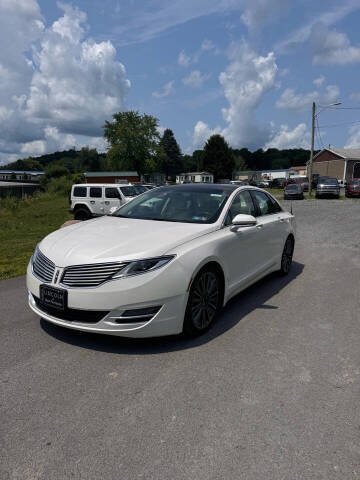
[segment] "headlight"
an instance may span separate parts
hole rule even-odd
[[[120,278],[144,273],[155,270],[162,267],[171,261],[176,255],[168,255],[170,256],[165,256],[148,259],[134,261],[129,263],[124,267],[114,274],[112,278]]]

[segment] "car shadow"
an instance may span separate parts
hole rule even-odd
[[[42,319],[40,321],[41,326],[44,331],[58,340],[78,347],[115,354],[140,355],[162,353],[197,347],[210,341],[232,328],[250,313],[257,309],[277,310],[282,306],[270,305],[266,303],[280,291],[293,281],[302,273],[304,265],[297,262],[293,262],[291,271],[287,276],[281,277],[274,273],[267,276],[242,292],[230,300],[221,312],[211,329],[201,336],[194,338],[187,338],[181,335],[143,339],[137,339],[82,332],[55,325]]]

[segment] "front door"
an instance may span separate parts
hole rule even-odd
[[[221,255],[226,264],[226,273],[229,292],[231,296],[251,282],[254,274],[259,268],[259,251],[262,247],[259,243],[261,235],[257,226],[241,227],[234,231],[231,224],[234,217],[239,214],[246,214],[256,216],[256,209],[250,194],[248,190],[241,190],[235,197],[228,211],[225,221],[225,225],[223,229],[218,232],[222,235],[221,249],[222,248]]]
[[[121,204],[121,195],[117,187],[105,187],[104,209],[104,214],[109,214],[112,207],[120,208]]]

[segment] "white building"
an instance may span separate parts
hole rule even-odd
[[[176,182],[177,184],[182,183],[213,183],[214,181],[214,175],[208,172],[189,172],[187,173],[182,173],[176,176]]]

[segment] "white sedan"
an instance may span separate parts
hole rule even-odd
[[[274,270],[287,275],[291,266],[295,240],[295,220],[292,214],[283,210],[275,198],[257,187],[214,184],[186,184],[175,186],[168,186],[148,191],[123,206],[111,215],[78,223],[51,233],[39,243],[29,263],[27,274],[29,305],[34,312],[49,322],[76,330],[132,337],[149,337],[185,333],[189,335],[199,335],[210,327],[221,308],[231,297]]]

